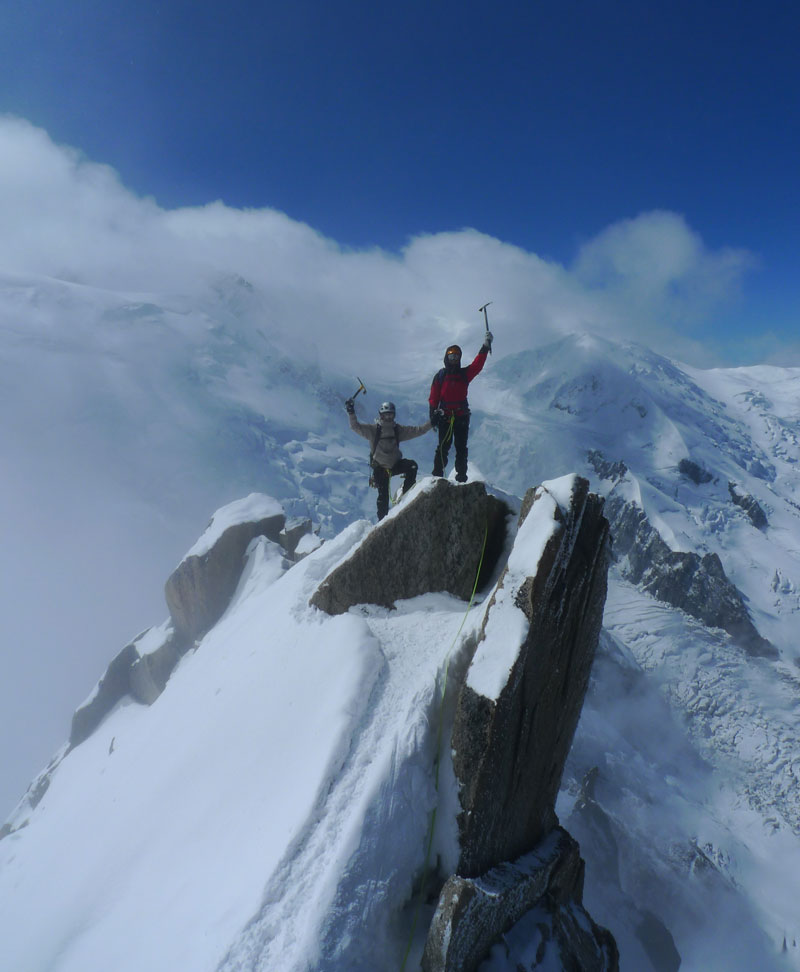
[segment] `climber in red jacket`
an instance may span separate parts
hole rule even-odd
[[[483,368],[493,340],[491,332],[487,330],[483,345],[469,367],[461,367],[462,349],[457,345],[448,346],[444,358],[444,367],[438,371],[433,380],[429,400],[431,422],[438,431],[439,440],[434,459],[433,475],[442,477],[446,466],[451,442],[455,444],[455,459],[456,481],[467,482],[468,451],[467,447],[470,413],[467,397],[468,385]]]

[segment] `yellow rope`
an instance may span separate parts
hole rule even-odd
[[[440,701],[437,734],[435,773],[435,789],[438,800],[439,786],[439,773],[441,762],[441,747],[443,731],[443,713],[449,668],[450,657],[460,635],[473,604],[483,564],[488,536],[488,522],[487,520],[479,563],[469,603],[446,657]],[[427,839],[426,854],[423,869],[423,877],[407,946],[399,971],[404,972],[413,942],[419,916],[424,900],[424,895],[430,867],[430,860],[438,806],[438,802],[432,810]]]
[[[443,446],[451,440],[453,436],[454,428],[455,414],[453,413],[450,418],[447,431],[445,435],[440,440],[438,447],[441,468],[444,475],[444,469],[445,463],[443,450]]]

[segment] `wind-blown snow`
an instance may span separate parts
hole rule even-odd
[[[95,484],[100,510],[160,502],[166,528],[196,529],[216,506],[259,488],[275,496],[289,515],[310,515],[328,542],[289,571],[267,541],[255,544],[232,610],[181,664],[152,708],[124,704],[63,761],[28,827],[0,842],[0,940],[14,970],[314,968],[336,970],[396,968],[409,936],[430,813],[437,800],[432,774],[441,688],[449,654],[448,693],[453,690],[483,614],[477,603],[454,645],[466,606],[444,595],[428,595],[389,612],[369,607],[332,620],[306,607],[313,586],[365,536],[375,512],[363,441],[350,434],[342,406],[352,382],[284,357],[252,326],[246,287],[227,280],[207,320],[177,299],[113,295],[41,280],[20,301],[54,323],[56,307],[94,307],[81,334],[40,329],[42,372],[75,390],[63,415],[77,432],[69,447],[98,455],[101,443],[121,444],[104,483]],[[800,826],[797,615],[800,610],[800,486],[796,398],[800,369],[692,370],[638,347],[589,338],[570,338],[539,351],[493,357],[471,387],[470,469],[490,470],[492,484],[518,497],[531,485],[579,472],[602,494],[621,493],[638,503],[672,549],[718,554],[760,632],[778,648],[778,662],[749,658],[729,638],[640,592],[612,568],[602,647],[563,783],[558,815],[581,841],[589,912],[618,937],[625,972],[646,971],[649,961],[636,931],[641,908],[658,915],[672,933],[686,970],[797,969]],[[434,855],[452,863],[455,793],[444,754]],[[425,381],[371,388],[370,404],[389,396],[409,423],[424,418]],[[596,799],[609,829],[593,828],[581,808],[583,779],[596,768]],[[509,659],[499,651],[470,674],[491,696]],[[731,501],[729,482],[758,502],[769,521],[761,530]],[[586,460],[592,449],[629,470],[616,486]],[[138,466],[124,448],[139,428],[153,461]],[[712,475],[699,485],[679,472],[680,460],[689,458]],[[432,442],[416,439],[405,452],[427,467]],[[74,705],[121,645],[112,645],[73,700]],[[43,447],[70,461],[56,431]],[[532,526],[527,558],[541,542]],[[163,580],[176,557],[168,550]]]
[[[273,498],[261,493],[252,493],[243,499],[232,502],[216,512],[204,533],[186,554],[184,559],[191,557],[201,557],[209,551],[226,530],[236,525],[249,522],[255,522],[283,514],[282,506]]]
[[[565,476],[558,480],[544,483],[539,497],[517,533],[514,545],[507,562],[507,572],[503,580],[503,586],[496,594],[496,602],[506,608],[489,616],[484,639],[479,643],[467,674],[467,684],[478,694],[495,701],[508,680],[509,674],[527,633],[529,623],[522,609],[515,605],[513,599],[526,579],[534,574],[549,540],[564,527],[554,519],[557,508],[568,508],[575,476]]]
[[[440,674],[464,615],[465,604],[447,595],[430,595],[401,606],[395,617],[378,608],[331,618],[308,606],[309,596],[334,563],[358,542],[370,525],[361,520],[287,572],[276,577],[272,559],[256,544],[230,611],[181,664],[152,708],[123,703],[58,769],[29,826],[0,842],[0,933],[5,963],[16,970],[154,970],[234,968],[380,968],[388,951],[401,954],[409,926],[387,924],[409,898],[413,878],[422,864],[426,831],[436,797],[431,772]],[[442,813],[437,852],[453,857],[446,813]],[[56,865],[59,881],[48,878]],[[418,638],[421,623],[429,637]]]

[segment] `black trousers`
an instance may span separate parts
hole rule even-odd
[[[439,441],[434,458],[433,476],[443,476],[447,464],[450,445],[455,444],[455,461],[456,479],[460,482],[465,482],[467,478],[468,452],[467,446],[470,414],[442,420],[438,428]]]
[[[409,459],[401,458],[390,470],[378,465],[373,466],[372,479],[378,491],[377,506],[377,516],[379,521],[387,515],[389,507],[389,492],[390,476],[395,475],[404,475],[403,490],[404,494],[415,485],[418,468],[417,462]]]

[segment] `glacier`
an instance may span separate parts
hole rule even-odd
[[[412,881],[420,866],[429,810],[433,806],[431,722],[447,649],[464,619],[464,605],[447,595],[427,595],[392,612],[370,608],[319,624],[304,607],[310,587],[369,530],[374,513],[363,449],[347,428],[342,404],[355,382],[258,328],[264,309],[242,280],[217,281],[201,303],[155,294],[122,295],[46,278],[4,278],[0,298],[6,350],[1,362],[3,395],[20,417],[2,443],[14,472],[4,491],[13,509],[27,510],[23,473],[47,475],[43,455],[60,464],[74,509],[118,523],[121,550],[156,510],[160,528],[145,530],[134,562],[144,573],[150,539],[165,575],[218,506],[251,492],[267,493],[292,516],[310,516],[325,544],[287,571],[268,542],[256,549],[233,607],[178,668],[152,707],[124,704],[62,762],[31,823],[0,841],[0,929],[5,961],[16,970],[284,968],[274,956],[296,954],[299,968],[319,966],[336,928],[319,926],[343,862],[332,854],[366,841],[372,894],[346,903],[376,923],[372,968],[389,967],[404,946]],[[501,345],[472,390],[471,475],[514,497],[535,484],[579,471],[601,495],[626,494],[673,552],[717,555],[760,635],[775,648],[776,658],[751,657],[729,634],[651,596],[625,578],[623,562],[612,567],[601,649],[559,797],[559,819],[578,838],[586,865],[586,908],[618,938],[622,969],[649,970],[647,915],[669,928],[685,969],[799,969],[798,934],[798,646],[793,627],[800,602],[798,462],[800,369],[770,367],[700,370],[638,346],[578,333],[543,348],[502,356]],[[404,421],[424,418],[427,376],[370,387],[369,405],[390,396]],[[42,387],[48,387],[48,431],[36,462],[22,454],[45,409]],[[381,804],[382,786],[402,766],[402,806]],[[482,605],[477,603],[459,633],[456,654],[474,637]],[[731,485],[765,512],[760,528],[732,497]],[[622,479],[600,475],[589,453],[626,466]],[[401,869],[384,873],[382,844],[390,831]],[[408,450],[425,471],[432,445],[425,439]],[[90,658],[95,679],[116,649],[112,644]],[[135,624],[159,623],[153,593]],[[452,857],[452,834],[442,833],[436,853]],[[80,473],[86,466],[102,470],[88,485]],[[503,969],[503,956],[493,955],[485,969]],[[687,459],[708,476],[687,476]],[[92,540],[94,553],[109,546],[104,536]]]

